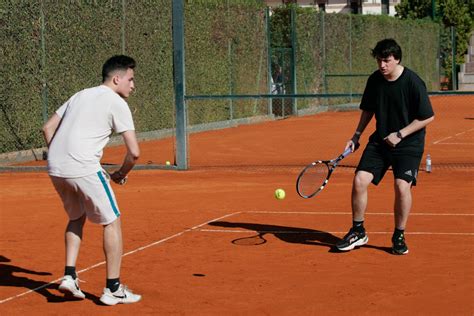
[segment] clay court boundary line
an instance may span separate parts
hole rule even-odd
[[[451,138],[460,136],[466,133],[474,130],[474,128],[472,128],[465,131],[457,133],[453,135],[448,136],[438,140],[434,141],[433,144],[449,144],[451,143],[440,143],[446,140],[451,139]],[[457,143],[453,143],[451,144],[456,144]],[[466,143],[462,143],[460,144],[464,144]]]
[[[352,215],[352,212],[317,212],[297,211],[293,212],[277,211],[248,211],[244,212],[238,212],[234,214],[240,213],[263,214],[284,214],[288,215],[292,214],[311,215]],[[410,216],[474,216],[474,214],[464,213],[410,213]],[[366,212],[365,215],[393,216],[393,212]]]
[[[438,143],[435,145],[474,145],[474,143]]]
[[[195,230],[212,222],[221,220],[235,215],[242,212],[233,212],[225,215],[205,222],[190,228],[184,230],[180,232],[159,240],[151,243],[147,245],[137,248],[122,255],[122,258],[146,249],[160,244],[165,242],[169,240],[180,236],[188,232]],[[0,304],[16,299],[31,293],[42,289],[50,286],[60,281],[63,278],[61,277],[41,286],[24,292],[4,299],[0,300]],[[103,261],[83,269],[77,272],[77,275],[88,271],[105,264],[107,262]]]
[[[124,257],[142,251],[146,249],[163,243],[169,240],[179,237],[188,232],[196,231],[197,232],[242,233],[249,233],[249,230],[223,230],[201,229],[201,227],[220,220],[240,214],[267,214],[298,215],[350,215],[352,212],[291,212],[269,211],[239,211],[237,212],[229,213],[220,217],[210,220],[164,238],[130,251],[121,256]],[[0,304],[13,300],[50,286],[60,281],[63,278],[59,278],[41,286],[7,298],[0,300]],[[406,235],[438,235],[461,236],[474,236],[474,233],[464,233],[422,232],[407,232]],[[343,234],[346,232],[318,232],[310,231],[306,232],[282,231],[261,231],[261,233],[280,234],[320,234],[324,233],[339,234]],[[461,213],[454,214],[438,213],[411,213],[410,216],[474,216],[474,214],[466,214]],[[105,260],[78,271],[77,274],[83,273],[105,264]],[[393,212],[376,212],[374,213],[366,213],[366,215],[383,215],[381,216],[393,215]],[[391,234],[394,232],[369,232],[372,234]]]
[[[326,234],[346,234],[348,231],[329,231],[331,232],[321,231],[273,231],[271,230],[267,231],[263,230],[259,230],[258,233],[265,234]],[[454,233],[446,232],[406,232],[405,235],[434,235],[463,236],[474,236],[474,233],[462,233],[452,232]],[[194,232],[200,232],[223,233],[256,233],[252,230],[230,230],[208,229],[198,229]],[[393,234],[393,231],[386,231],[374,232],[370,231],[369,234],[382,234],[384,235]]]

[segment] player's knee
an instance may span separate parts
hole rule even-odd
[[[411,185],[412,183],[413,182],[402,179],[396,179],[395,182],[394,189],[395,187],[395,192],[400,195],[409,194],[411,194]]]
[[[366,190],[372,180],[372,178],[371,174],[364,172],[357,172],[354,178],[353,185],[354,189],[358,191],[362,190]]]
[[[107,224],[103,225],[104,229],[113,230],[121,229],[121,222],[120,217],[117,217],[115,220]]]

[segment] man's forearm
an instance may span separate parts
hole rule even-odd
[[[403,138],[425,127],[434,120],[434,116],[433,116],[429,118],[421,121],[416,119],[410,123],[410,124],[403,128],[399,131],[401,134]]]
[[[126,175],[132,170],[138,159],[139,158],[129,152],[127,152],[121,167],[118,171],[121,174],[125,176]]]
[[[361,114],[359,122],[355,132],[352,139],[354,143],[358,142],[358,140],[371,120],[374,114],[373,112],[370,112],[363,110]]]
[[[58,128],[61,121],[61,117],[55,113],[44,125],[42,129],[43,136],[48,148],[49,148],[51,142],[53,138],[55,133]]]

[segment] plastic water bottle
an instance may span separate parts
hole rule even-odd
[[[426,172],[430,173],[432,171],[431,158],[430,154],[427,154],[426,159]]]

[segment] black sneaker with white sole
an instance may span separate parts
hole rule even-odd
[[[368,237],[365,231],[366,230],[361,231],[357,231],[352,228],[351,228],[347,234],[345,235],[343,239],[336,244],[336,248],[341,251],[347,251],[352,250],[356,247],[358,247],[367,244],[368,240]]]
[[[404,234],[400,234],[398,237],[394,236],[392,238],[392,253],[398,255],[403,255],[408,254],[409,251],[405,241]]]

